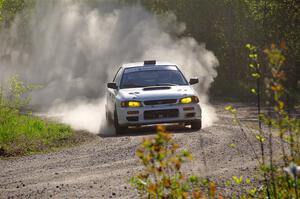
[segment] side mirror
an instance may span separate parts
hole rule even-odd
[[[191,78],[189,82],[190,85],[193,85],[199,83],[199,79],[197,78]]]
[[[107,83],[107,87],[113,89],[117,89],[119,87],[115,84],[117,83],[112,82],[114,83]]]

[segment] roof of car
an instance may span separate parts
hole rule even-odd
[[[140,62],[128,63],[122,65],[123,68],[138,67],[146,66],[149,65],[149,66],[151,65],[160,66],[164,66],[169,65],[169,66],[171,65],[176,66],[176,64],[168,62],[164,62],[156,61],[156,63],[154,64],[144,64],[144,62]]]

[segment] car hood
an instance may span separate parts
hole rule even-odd
[[[120,89],[118,95],[118,97],[122,100],[138,100],[143,101],[147,100],[166,99],[179,99],[183,97],[188,96],[195,95],[195,91],[189,86],[152,86],[154,87],[136,88]]]

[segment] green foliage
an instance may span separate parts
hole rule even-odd
[[[0,20],[3,24],[4,22],[4,26],[8,27],[9,25],[13,20],[17,13],[24,9],[25,4],[25,0],[0,0]]]
[[[299,79],[300,67],[298,67],[300,62],[300,22],[300,5],[297,0],[220,0],[216,1],[200,0],[131,0],[119,0],[128,4],[140,4],[152,12],[162,15],[170,12],[175,14],[179,22],[184,22],[186,26],[186,30],[182,33],[176,36],[180,37],[191,36],[201,43],[204,42],[207,48],[215,53],[221,65],[218,69],[218,75],[211,89],[211,97],[228,98],[234,96],[235,99],[252,101],[251,94],[247,93],[248,88],[254,87],[248,75],[249,69],[244,68],[248,61],[247,53],[244,47],[245,42],[255,43],[258,49],[263,49],[266,45],[275,41],[286,40],[287,48],[292,50],[286,58],[289,63],[285,70],[288,73],[289,81],[285,83],[291,94],[289,103],[294,103],[300,96],[300,87],[296,86]],[[262,51],[258,54],[250,55],[249,59],[253,56],[262,57]],[[264,59],[259,60],[263,65]]]
[[[21,42],[27,45],[30,45],[29,36],[31,33],[29,28],[28,28],[30,24],[29,23],[30,17],[34,7],[35,7],[36,0],[0,0],[0,31],[5,33],[3,34],[9,34],[9,29],[12,25],[14,21],[18,19],[18,25],[16,28],[17,37],[20,38]]]
[[[33,152],[41,151],[60,146],[60,142],[70,137],[72,134],[70,127],[60,124],[46,122],[36,117],[29,115],[21,115],[14,111],[3,108],[0,111],[0,152],[1,150],[0,156],[24,155]]]
[[[17,111],[27,106],[30,100],[30,98],[28,97],[24,97],[24,94],[34,89],[38,88],[38,86],[32,85],[26,85],[20,80],[18,76],[14,76],[9,79],[8,84],[7,82],[8,87],[6,89],[5,87],[0,85],[0,107],[7,107],[16,111]]]
[[[32,152],[41,151],[60,146],[62,141],[71,137],[73,134],[69,126],[48,122],[33,116],[29,113],[24,113],[20,114],[20,110],[26,106],[29,101],[29,97],[22,97],[29,91],[36,87],[34,86],[26,86],[16,75],[8,81],[7,87],[2,86],[0,90],[0,156],[24,155]]]
[[[284,86],[284,81],[287,81],[287,76],[284,70],[286,57],[282,54],[286,51],[285,43],[281,43],[279,48],[273,43],[271,47],[264,50],[268,61],[268,71],[270,75],[264,77],[266,90],[266,96],[268,96],[266,104],[273,107],[273,113],[258,115],[258,119],[268,128],[259,128],[259,133],[255,135],[256,138],[261,145],[261,156],[260,158],[255,154],[259,161],[263,179],[261,188],[259,191],[253,186],[247,191],[247,195],[242,196],[248,198],[254,197],[265,198],[299,198],[300,186],[300,180],[298,177],[300,173],[300,144],[300,119],[289,114],[286,108],[285,97],[287,90]],[[234,120],[240,127],[243,132],[243,125],[238,119],[236,110],[231,106],[224,108],[234,115]],[[273,140],[274,138],[280,141],[276,147],[277,149],[281,149],[282,156],[273,157],[273,144],[277,144]],[[256,71],[259,67],[259,66],[256,56],[251,56],[250,68]],[[257,47],[247,44],[246,46],[252,55],[257,53]],[[243,180],[235,176],[233,178],[235,184],[240,184]],[[265,151],[265,147],[268,147],[270,152],[266,155]],[[246,127],[250,129],[254,127]],[[275,163],[274,159],[278,160]],[[294,107],[297,109],[298,105]]]
[[[141,161],[144,167],[143,171],[138,175],[132,178],[131,182],[138,191],[142,198],[203,198],[208,197],[212,198],[216,197],[216,187],[215,183],[209,181],[193,175],[189,176],[184,175],[181,171],[182,164],[193,158],[187,150],[181,150],[178,144],[174,142],[171,135],[162,127],[158,127],[158,134],[153,138],[145,138],[142,143],[136,151],[136,155]]]
[[[234,182],[238,185],[242,183],[243,181],[243,176],[238,177],[236,176],[231,177],[233,178]]]

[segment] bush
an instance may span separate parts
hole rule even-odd
[[[131,182],[138,191],[142,198],[202,198],[207,196],[213,199],[216,195],[216,184],[207,180],[194,175],[190,176],[184,175],[181,171],[182,164],[187,161],[192,159],[191,154],[186,150],[180,150],[178,144],[173,141],[171,134],[165,131],[165,128],[159,126],[157,135],[152,138],[145,138],[143,142],[137,150],[136,153],[137,157],[141,160],[144,166],[144,171],[137,176],[132,178]]]
[[[0,156],[4,156],[21,155],[61,146],[64,140],[70,138],[73,134],[70,127],[62,124],[47,122],[28,113],[24,112],[24,110],[30,99],[28,97],[24,97],[24,94],[37,86],[26,86],[16,75],[8,81],[7,87],[2,86],[0,92]],[[21,115],[20,110],[23,110]]]

